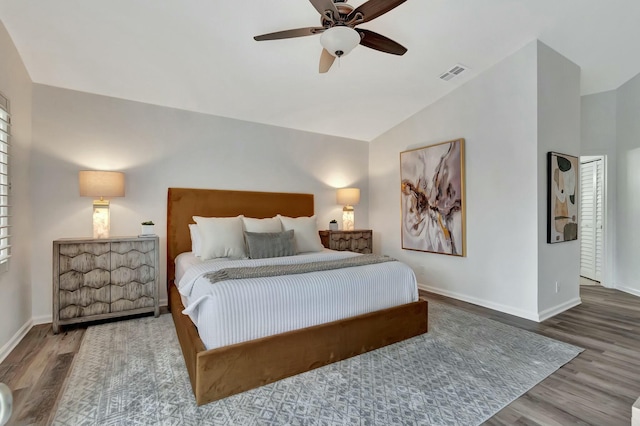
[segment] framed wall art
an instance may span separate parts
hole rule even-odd
[[[578,236],[578,202],[579,164],[578,157],[554,152],[548,152],[548,212],[547,243],[556,243],[577,240]]]
[[[400,153],[401,189],[401,233],[403,249],[413,250],[460,256],[466,256],[465,237],[464,163],[464,139],[458,139]]]

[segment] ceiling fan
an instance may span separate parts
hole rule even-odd
[[[336,58],[346,55],[359,44],[383,52],[398,55],[406,53],[407,49],[398,43],[386,37],[372,31],[355,27],[361,24],[372,20],[388,12],[407,0],[370,0],[355,8],[345,2],[348,0],[309,0],[321,16],[321,26],[287,30],[255,36],[256,41],[274,40],[322,34],[320,41],[323,47],[319,67],[319,73],[325,73],[330,69]]]

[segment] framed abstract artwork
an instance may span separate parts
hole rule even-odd
[[[577,240],[578,236],[578,202],[579,164],[578,157],[554,152],[548,152],[548,212],[547,243],[556,243]]]
[[[465,237],[464,160],[464,139],[458,139],[400,153],[401,189],[401,228],[402,248],[406,249],[459,256],[466,256]]]

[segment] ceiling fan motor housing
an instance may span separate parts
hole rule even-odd
[[[346,25],[353,26],[351,22],[347,23],[345,20],[349,14],[353,11],[354,7],[346,3],[346,1],[334,0],[335,10],[339,13],[337,14],[328,10],[321,17],[321,25],[325,28],[330,28],[339,25]]]

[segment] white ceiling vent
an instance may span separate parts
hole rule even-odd
[[[463,73],[469,69],[469,68],[465,66],[460,64],[455,64],[452,68],[440,75],[440,79],[445,81],[449,81],[459,76]]]

